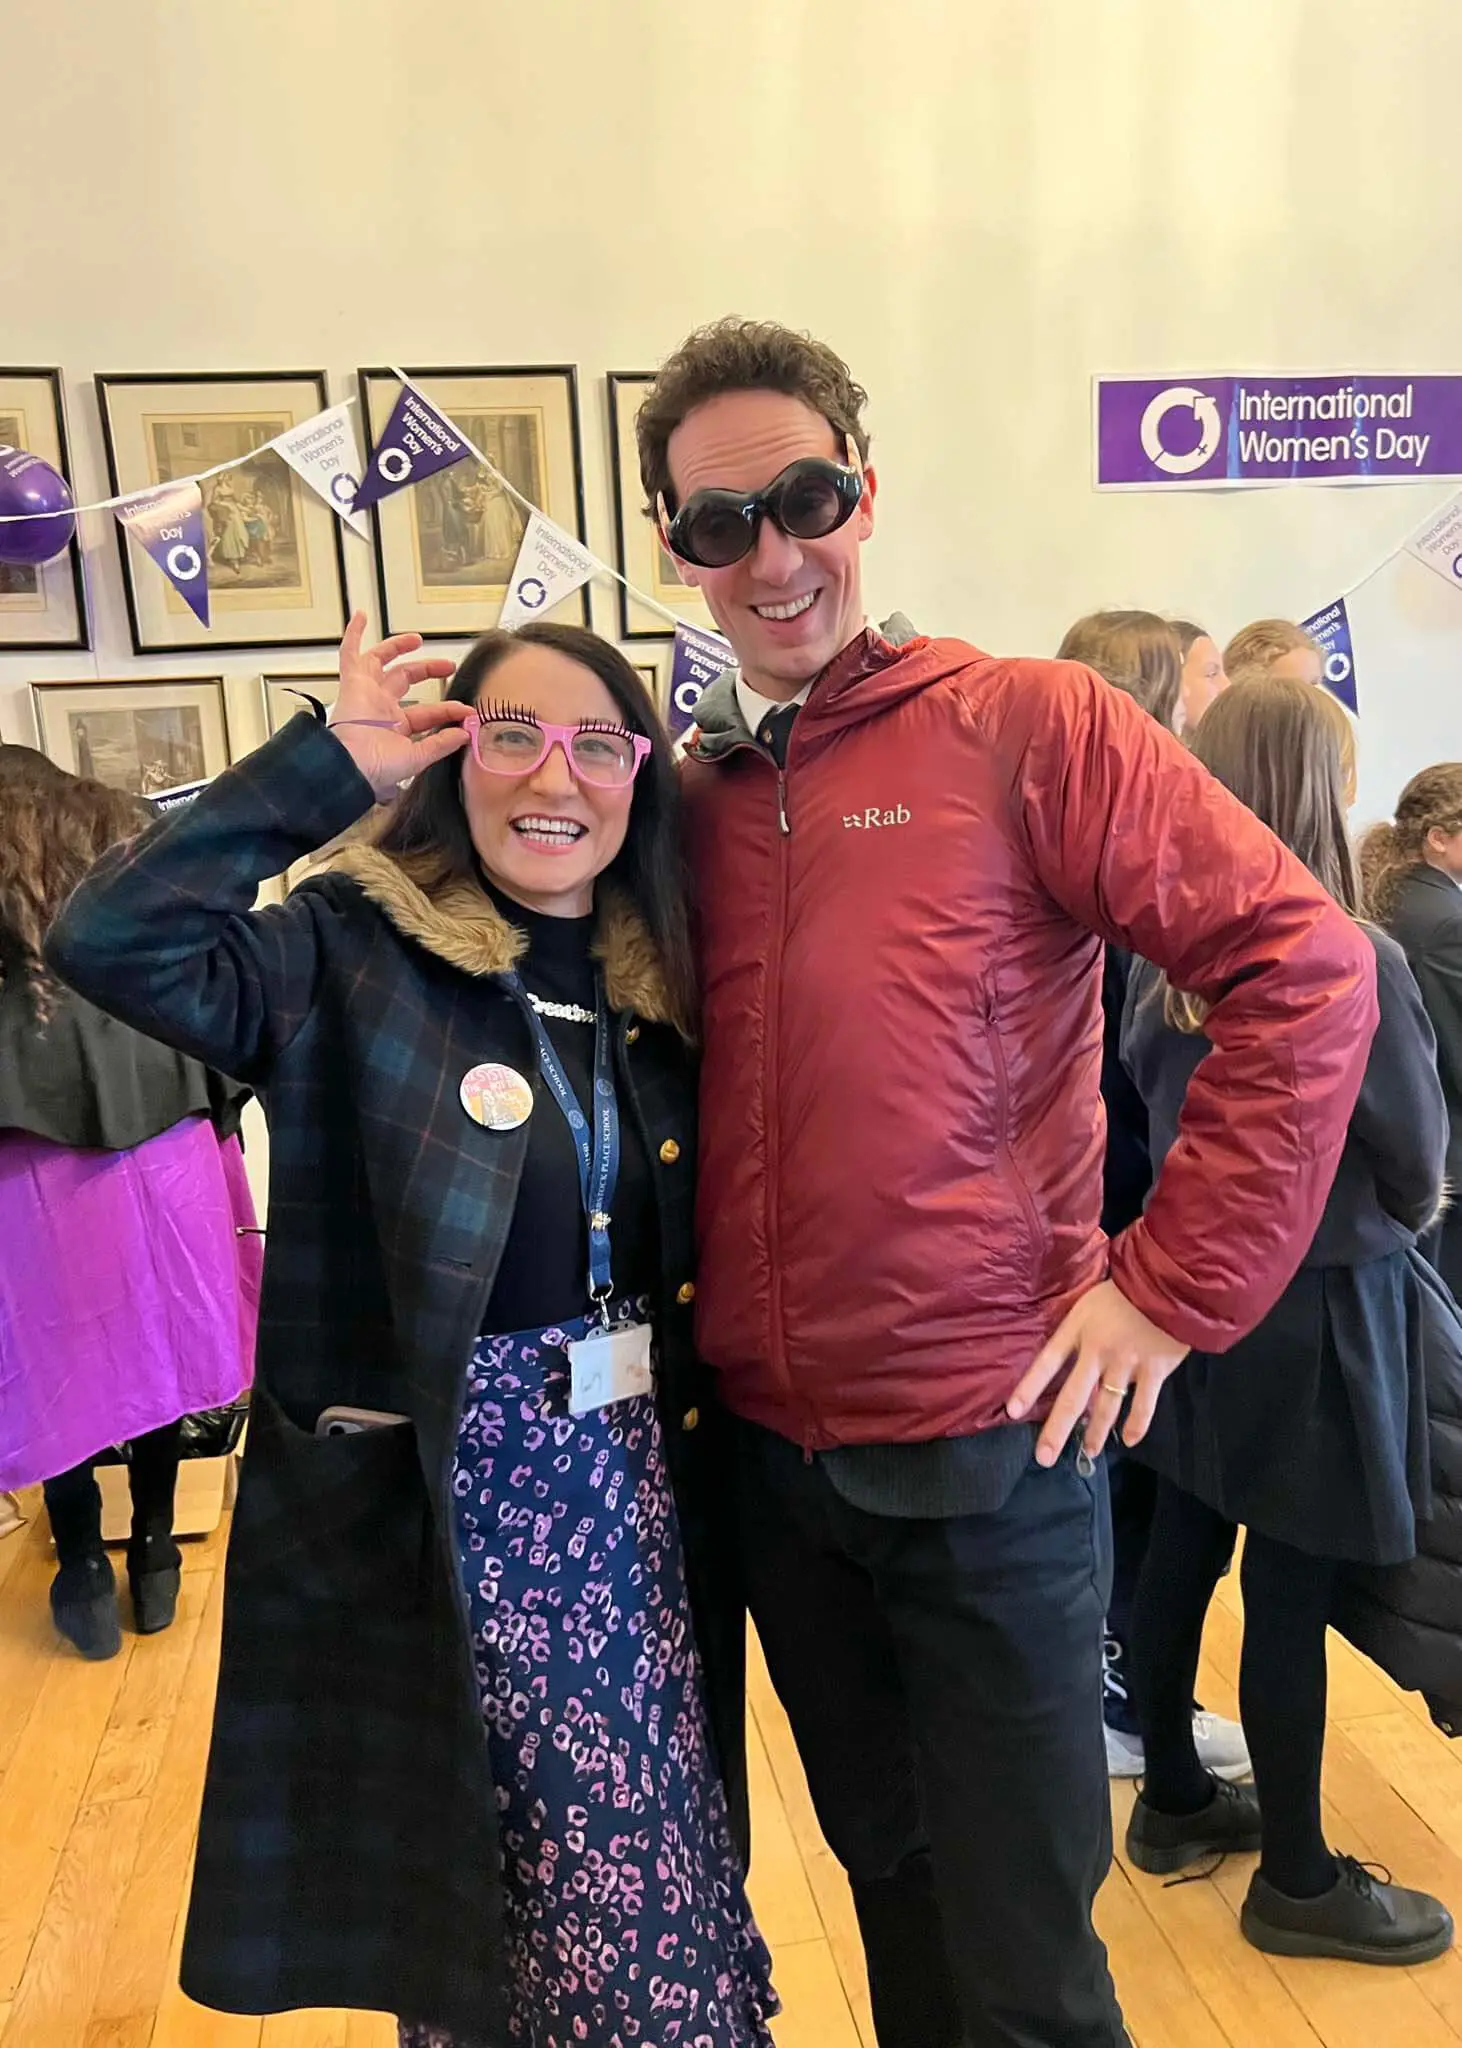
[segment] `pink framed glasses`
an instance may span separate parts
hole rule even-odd
[[[563,726],[523,718],[483,717],[474,711],[464,722],[470,737],[471,752],[479,768],[491,774],[520,777],[534,774],[547,759],[554,745],[560,746],[575,780],[600,787],[623,788],[633,783],[653,748],[650,738],[615,727],[592,725]]]

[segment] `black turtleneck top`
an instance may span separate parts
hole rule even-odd
[[[483,1331],[499,1334],[538,1330],[589,1312],[588,1239],[573,1139],[552,1091],[541,1077],[536,1082],[527,1153],[510,1230],[484,1320]],[[529,910],[488,885],[500,913],[528,936],[528,949],[517,969],[526,990],[544,1000],[594,1011],[597,975],[591,954],[596,918],[559,918]],[[611,1210],[611,1243],[615,1301],[653,1291],[656,1264],[657,1222],[649,1164],[631,1103],[619,1088],[621,1159],[618,1183]],[[550,1016],[541,1019],[582,1107],[588,1108],[592,1099],[595,1026]]]

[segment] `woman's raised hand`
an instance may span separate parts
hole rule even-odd
[[[463,723],[474,707],[460,702],[429,702],[407,706],[401,701],[411,686],[432,678],[446,679],[454,673],[455,663],[442,657],[409,658],[423,645],[420,634],[398,634],[372,647],[364,648],[365,614],[353,613],[340,647],[340,688],[328,723],[381,803],[392,801],[403,783],[468,744]]]

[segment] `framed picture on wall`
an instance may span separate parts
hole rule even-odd
[[[631,663],[648,691],[658,711],[664,716],[665,708],[665,679],[664,670],[660,662],[646,657],[642,650],[636,650],[631,656]]]
[[[86,649],[90,645],[80,547],[75,538],[65,552],[49,563],[30,565],[0,562],[0,652],[40,649]],[[23,450],[49,463],[71,483],[70,465],[60,372],[53,368],[0,368],[0,447]]]
[[[529,515],[482,464],[469,457],[372,507],[383,627],[387,634],[413,630],[429,640],[472,638],[496,624]],[[582,541],[586,539],[581,439],[576,368],[563,366],[409,369],[412,380],[526,500]],[[396,403],[401,386],[391,370],[366,368],[358,371],[363,422],[372,451]],[[570,623],[591,623],[587,587],[542,616]]]
[[[285,429],[309,418],[329,404],[322,372],[219,372],[215,373],[99,375],[96,379],[112,493],[132,492],[231,464],[202,482],[211,625],[206,629],[137,542],[116,527],[133,646],[139,654],[219,648],[328,645],[340,640],[347,617],[342,521],[267,444]]]
[[[327,714],[334,704],[339,685],[338,673],[332,670],[302,674],[265,674],[260,677],[267,735],[274,737],[293,715],[310,709],[300,691],[324,704]]]
[[[40,747],[54,762],[70,771],[142,797],[215,776],[228,766],[231,757],[223,679],[219,677],[141,681],[32,682],[31,693]]]
[[[712,631],[718,630],[700,591],[683,582],[673,556],[662,544],[654,522],[645,514],[635,436],[635,418],[655,376],[651,371],[609,372],[607,380],[611,462],[618,569],[631,585],[690,623]],[[630,641],[672,638],[674,629],[672,621],[639,602],[620,584],[619,589],[619,638]]]

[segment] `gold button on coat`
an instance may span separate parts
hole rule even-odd
[[[687,1281],[680,1286],[677,1293],[677,1300],[680,1305],[688,1305],[695,1300],[696,1290],[693,1282]]]
[[[640,1036],[640,1026],[632,1025],[626,1030],[625,1041],[627,1045],[632,1046],[637,1042]]]
[[[681,1149],[678,1143],[672,1139],[668,1139],[660,1146],[659,1157],[663,1164],[672,1165],[678,1161],[681,1155]]]
[[[698,1408],[693,1407],[685,1412],[683,1419],[683,1428],[687,1431],[692,1431],[697,1428],[700,1419]]]

